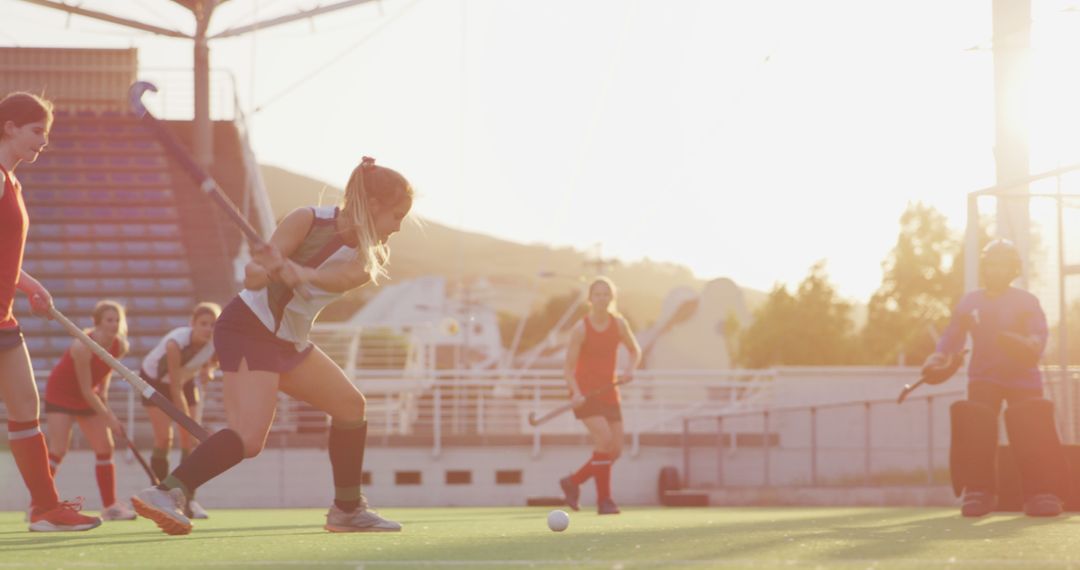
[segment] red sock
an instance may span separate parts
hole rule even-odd
[[[112,505],[116,502],[115,469],[111,453],[105,454],[96,454],[96,460],[95,473],[97,482],[102,500],[103,509]]]
[[[587,461],[585,463],[580,469],[571,475],[571,481],[578,486],[582,484],[592,477],[593,473],[592,471],[593,467],[592,463],[595,458],[595,452],[591,458]]]
[[[55,453],[50,452],[48,455],[49,460],[50,472],[54,477],[54,479],[59,466],[63,459],[63,456],[56,455]]]
[[[31,495],[31,504],[34,508],[49,510],[59,504],[59,498],[50,469],[46,440],[40,429],[38,419],[27,422],[8,421],[8,433],[11,452],[21,475]]]
[[[597,475],[597,469],[600,463],[608,460],[608,456],[600,452],[594,452],[590,459],[575,473],[572,475],[571,479],[575,484],[580,485],[584,483],[589,479]]]
[[[597,454],[603,457],[597,459],[594,471],[595,481],[598,501],[611,500],[611,488],[610,483],[611,469],[614,461],[608,454]]]

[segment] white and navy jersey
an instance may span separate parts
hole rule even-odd
[[[144,359],[141,367],[144,375],[148,378],[159,381],[167,378],[168,370],[166,356],[167,346],[170,341],[176,342],[180,350],[182,367],[192,370],[196,370],[211,359],[214,353],[213,343],[207,343],[199,348],[192,344],[192,327],[184,326],[175,329],[166,334],[148,354]]]
[[[286,285],[277,281],[272,281],[265,287],[258,290],[244,289],[239,295],[265,327],[279,338],[294,344],[297,350],[304,350],[309,343],[308,338],[312,324],[323,308],[343,295],[343,293],[326,291],[309,283],[301,285],[309,298],[302,298]],[[344,243],[337,230],[336,220],[340,212],[337,207],[315,207],[312,225],[301,243],[288,259],[302,266],[318,269],[328,264],[356,262],[357,251]]]

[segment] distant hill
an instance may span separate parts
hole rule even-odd
[[[485,300],[501,310],[520,315],[525,309],[542,304],[551,296],[565,293],[582,285],[581,276],[588,275],[588,254],[571,248],[559,248],[538,244],[523,244],[450,227],[422,219],[420,225],[408,224],[391,241],[391,282],[422,275],[444,275],[453,283],[469,283],[485,277],[499,294]],[[646,326],[659,317],[662,300],[673,287],[688,286],[700,291],[703,284],[687,267],[670,263],[642,260],[616,264],[606,272],[619,288],[619,307],[638,328]],[[342,189],[277,167],[263,165],[262,170],[275,216],[279,218],[295,208],[319,203],[332,204],[341,199]],[[341,306],[328,308],[324,318],[331,320],[345,318],[377,289],[365,288],[351,301]],[[748,306],[754,309],[764,298],[764,293],[743,288]],[[556,276],[542,278],[542,271]]]

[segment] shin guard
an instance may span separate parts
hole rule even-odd
[[[1025,500],[1037,494],[1052,494],[1064,502],[1071,495],[1069,469],[1055,424],[1053,403],[1042,398],[1023,401],[1009,405],[1005,413],[1006,427],[1010,444],[1021,479],[1021,485]]]
[[[998,421],[993,409],[981,403],[964,400],[954,403],[950,408],[951,423],[950,474],[955,495],[959,498],[966,491],[986,492],[992,494],[996,493],[996,456],[998,436]]]

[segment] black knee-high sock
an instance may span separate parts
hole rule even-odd
[[[335,489],[335,505],[340,509],[347,512],[353,511],[358,507],[361,496],[361,484],[367,429],[367,420],[352,423],[333,420],[330,431],[328,446]]]
[[[181,448],[181,455],[180,460],[182,464],[191,454],[193,450],[189,449]],[[195,498],[195,489],[192,489],[188,498],[190,500]]]
[[[165,479],[169,473],[168,449],[154,447],[152,451],[151,462],[150,460],[151,469],[160,482]]]
[[[191,454],[158,487],[164,490],[180,487],[190,499],[198,487],[241,462],[244,458],[243,442],[238,433],[230,429],[225,429],[217,432],[193,450]]]

